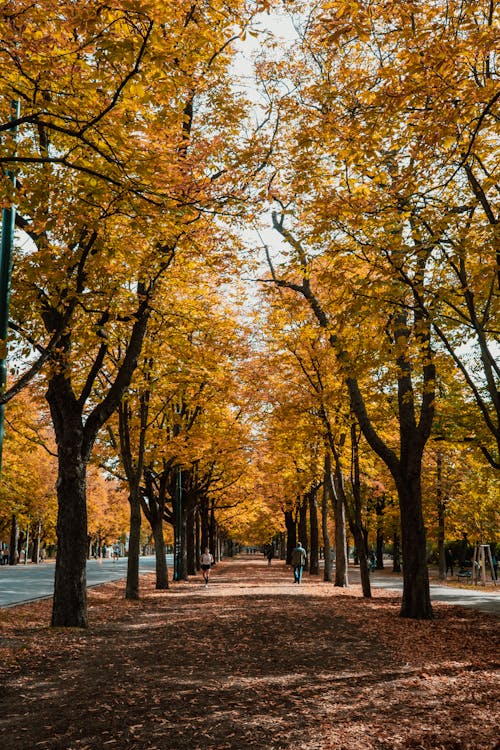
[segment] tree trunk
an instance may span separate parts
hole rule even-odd
[[[437,540],[438,548],[439,573],[439,577],[442,581],[446,579],[445,539],[445,504],[443,495],[442,476],[442,453],[438,449],[436,459],[436,498],[438,522]]]
[[[42,522],[38,521],[37,528],[37,532],[33,539],[33,543],[31,549],[31,562],[34,564],[38,564],[40,560],[40,554],[41,532],[41,523]]]
[[[329,478],[330,488],[335,518],[335,580],[334,585],[337,587],[348,587],[348,566],[345,515],[346,500],[343,482],[343,478],[337,456],[335,458],[336,465],[335,474],[335,481],[332,481],[331,474]]]
[[[213,498],[210,502],[209,529],[209,547],[212,554],[213,554],[215,563],[219,562],[218,561],[218,556],[217,543],[216,532],[215,509],[215,501]]]
[[[324,475],[322,499],[321,511],[323,543],[324,549],[324,581],[330,582],[332,578],[331,544],[328,527],[328,504],[330,485],[330,481],[327,477],[331,477],[331,458],[330,453],[327,449],[325,456],[324,465]]]
[[[432,610],[430,598],[429,581],[426,554],[426,536],[422,511],[420,477],[420,467],[415,466],[413,472],[398,488],[401,518],[402,553],[403,557],[403,595],[400,613],[402,617],[418,619],[432,619]]]
[[[278,535],[278,541],[279,559],[282,560],[286,560],[286,535],[284,532],[280,531]]]
[[[393,573],[401,573],[401,561],[400,540],[400,536],[397,530],[395,530],[393,536],[393,567],[392,569]]]
[[[345,510],[344,504],[341,499],[336,497],[334,492],[332,498],[334,502],[335,524],[335,544],[336,548],[335,557],[335,587],[346,587],[349,585],[348,576],[348,564],[346,538],[346,533]]]
[[[309,573],[316,576],[319,572],[319,542],[317,496],[317,490],[314,486],[309,493],[309,505],[310,527],[310,543],[309,566]]]
[[[298,523],[298,538],[307,553],[306,563],[304,567],[305,572],[309,570],[310,555],[309,554],[310,547],[309,546],[307,530],[307,515],[308,503],[307,496],[303,496],[300,500]]]
[[[130,429],[131,406],[125,397],[120,402],[117,409],[119,424],[119,449],[129,488],[130,523],[129,534],[129,544],[125,598],[133,600],[139,599],[139,572],[140,538],[142,517],[141,512],[141,493],[140,484],[142,477],[144,465],[145,444],[149,409],[150,392],[147,388],[140,396],[139,402],[140,429],[136,460],[133,459]],[[112,434],[113,444],[118,449],[118,445]]]
[[[59,418],[54,418],[58,448],[58,472],[57,487],[58,505],[57,528],[57,550],[55,570],[53,607],[51,624],[55,627],[83,627],[88,627],[86,576],[87,550],[86,465],[86,459],[82,457],[82,431],[77,419],[73,420],[73,429],[69,419],[62,428]],[[57,408],[50,397],[49,402],[52,410]],[[49,390],[54,390],[51,383]]]
[[[356,428],[356,423],[353,417],[351,424],[351,447],[352,455],[351,459],[352,473],[352,488],[354,500],[354,518],[351,523],[350,527],[354,537],[356,546],[358,550],[361,582],[364,598],[371,598],[371,585],[369,575],[368,553],[367,540],[367,531],[363,525],[359,453],[359,439]]]
[[[168,570],[166,560],[166,551],[163,533],[163,520],[161,516],[152,520],[151,525],[155,546],[156,576],[156,589],[159,590],[169,589]]]
[[[297,543],[296,526],[292,510],[286,510],[284,513],[284,519],[286,531],[286,564],[291,565],[291,558],[293,549],[295,548]]]
[[[201,541],[200,548],[203,553],[208,546],[210,549],[209,510],[209,502],[207,497],[202,497],[200,505],[200,515],[201,537]]]
[[[141,519],[141,510],[139,492],[137,487],[135,492],[129,494],[130,514],[129,544],[127,564],[127,574],[125,596],[126,599],[135,600],[139,599],[139,567],[140,545]]]
[[[19,528],[17,520],[17,516],[13,513],[11,523],[11,529],[9,551],[9,565],[13,566],[17,564],[18,560],[18,548],[19,532]]]
[[[376,534],[376,569],[380,570],[384,570],[384,520],[385,498],[383,497],[378,499],[375,506],[377,523]]]
[[[272,212],[273,226],[299,254],[303,267],[302,283],[298,285],[272,276],[275,283],[299,293],[306,299],[319,324],[328,334],[330,344],[345,374],[345,383],[349,392],[351,408],[369,445],[385,463],[394,478],[399,495],[403,546],[404,574],[404,589],[401,616],[428,619],[432,618],[426,561],[425,534],[420,524],[422,513],[420,488],[416,486],[421,476],[415,477],[415,468],[421,470],[421,459],[426,442],[430,435],[434,416],[436,372],[431,344],[430,322],[423,313],[416,294],[414,294],[415,308],[411,316],[406,302],[396,306],[390,322],[389,338],[393,347],[394,361],[397,367],[397,382],[400,453],[399,458],[376,429],[370,418],[354,369],[350,369],[351,358],[342,341],[332,329],[330,318],[313,291],[307,261],[307,256],[298,239],[283,226],[284,217]],[[410,350],[411,339],[417,340],[421,356],[416,377],[421,381],[418,416],[413,382],[415,369]],[[415,290],[420,295],[424,285],[426,256],[416,254]],[[411,549],[411,544],[423,545],[418,550]],[[409,525],[414,522],[418,524],[413,533]],[[427,594],[423,589],[427,579]],[[415,508],[409,507],[413,501]]]
[[[202,547],[201,538],[201,523],[200,519],[201,511],[199,506],[195,514],[195,570],[198,571],[200,570],[200,556]]]

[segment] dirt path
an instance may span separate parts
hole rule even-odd
[[[358,586],[345,591],[306,577],[301,587],[293,584],[290,569],[275,560],[270,568],[261,556],[222,562],[215,568],[206,591],[198,579],[171,585],[169,592],[155,592],[153,575],[144,576],[141,602],[123,600],[123,583],[107,584],[89,592],[90,628],[85,631],[49,628],[50,601],[0,611],[0,654],[2,694],[0,726],[0,750],[188,750],[395,750],[399,748],[443,748],[447,750],[498,749],[498,618],[455,607],[436,605],[434,622],[405,621],[398,617],[399,601],[382,590],[370,601],[361,599]]]

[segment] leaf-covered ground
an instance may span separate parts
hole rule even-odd
[[[358,586],[343,590],[306,576],[301,587],[293,584],[291,571],[277,560],[269,567],[262,556],[225,561],[214,568],[208,590],[203,587],[199,578],[172,585],[169,591],[155,592],[153,575],[141,576],[142,600],[130,603],[123,598],[123,583],[106,584],[89,592],[90,627],[86,631],[49,628],[50,600],[0,611],[1,750],[259,750],[396,750],[400,748],[462,750],[499,748],[499,618],[447,605],[434,605],[435,620],[422,622],[399,618],[399,597],[379,589],[371,600],[362,600]]]

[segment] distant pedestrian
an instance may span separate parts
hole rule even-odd
[[[454,569],[454,558],[452,550],[448,547],[445,552],[446,566],[446,576],[448,573],[449,570],[450,572],[453,577]]]
[[[306,562],[306,550],[302,546],[300,540],[295,547],[292,552],[291,561],[293,567],[294,575],[294,582],[300,585],[302,578],[303,569]]]
[[[375,552],[371,549],[369,556],[369,567],[371,572],[375,571],[376,565],[376,557]]]
[[[208,585],[210,569],[214,562],[214,557],[210,552],[208,547],[206,547],[204,552],[201,556],[200,561],[202,572],[205,583],[205,587],[209,586]]]
[[[272,545],[269,545],[267,550],[266,555],[268,561],[268,565],[270,566],[273,558],[274,556],[274,549]]]

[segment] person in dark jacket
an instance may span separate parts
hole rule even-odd
[[[291,561],[293,567],[294,575],[294,582],[300,585],[302,578],[302,574],[306,561],[306,550],[302,546],[300,540],[292,552]]]
[[[449,569],[451,574],[453,577],[454,559],[452,550],[448,547],[445,552],[446,566],[446,574],[447,576]]]

